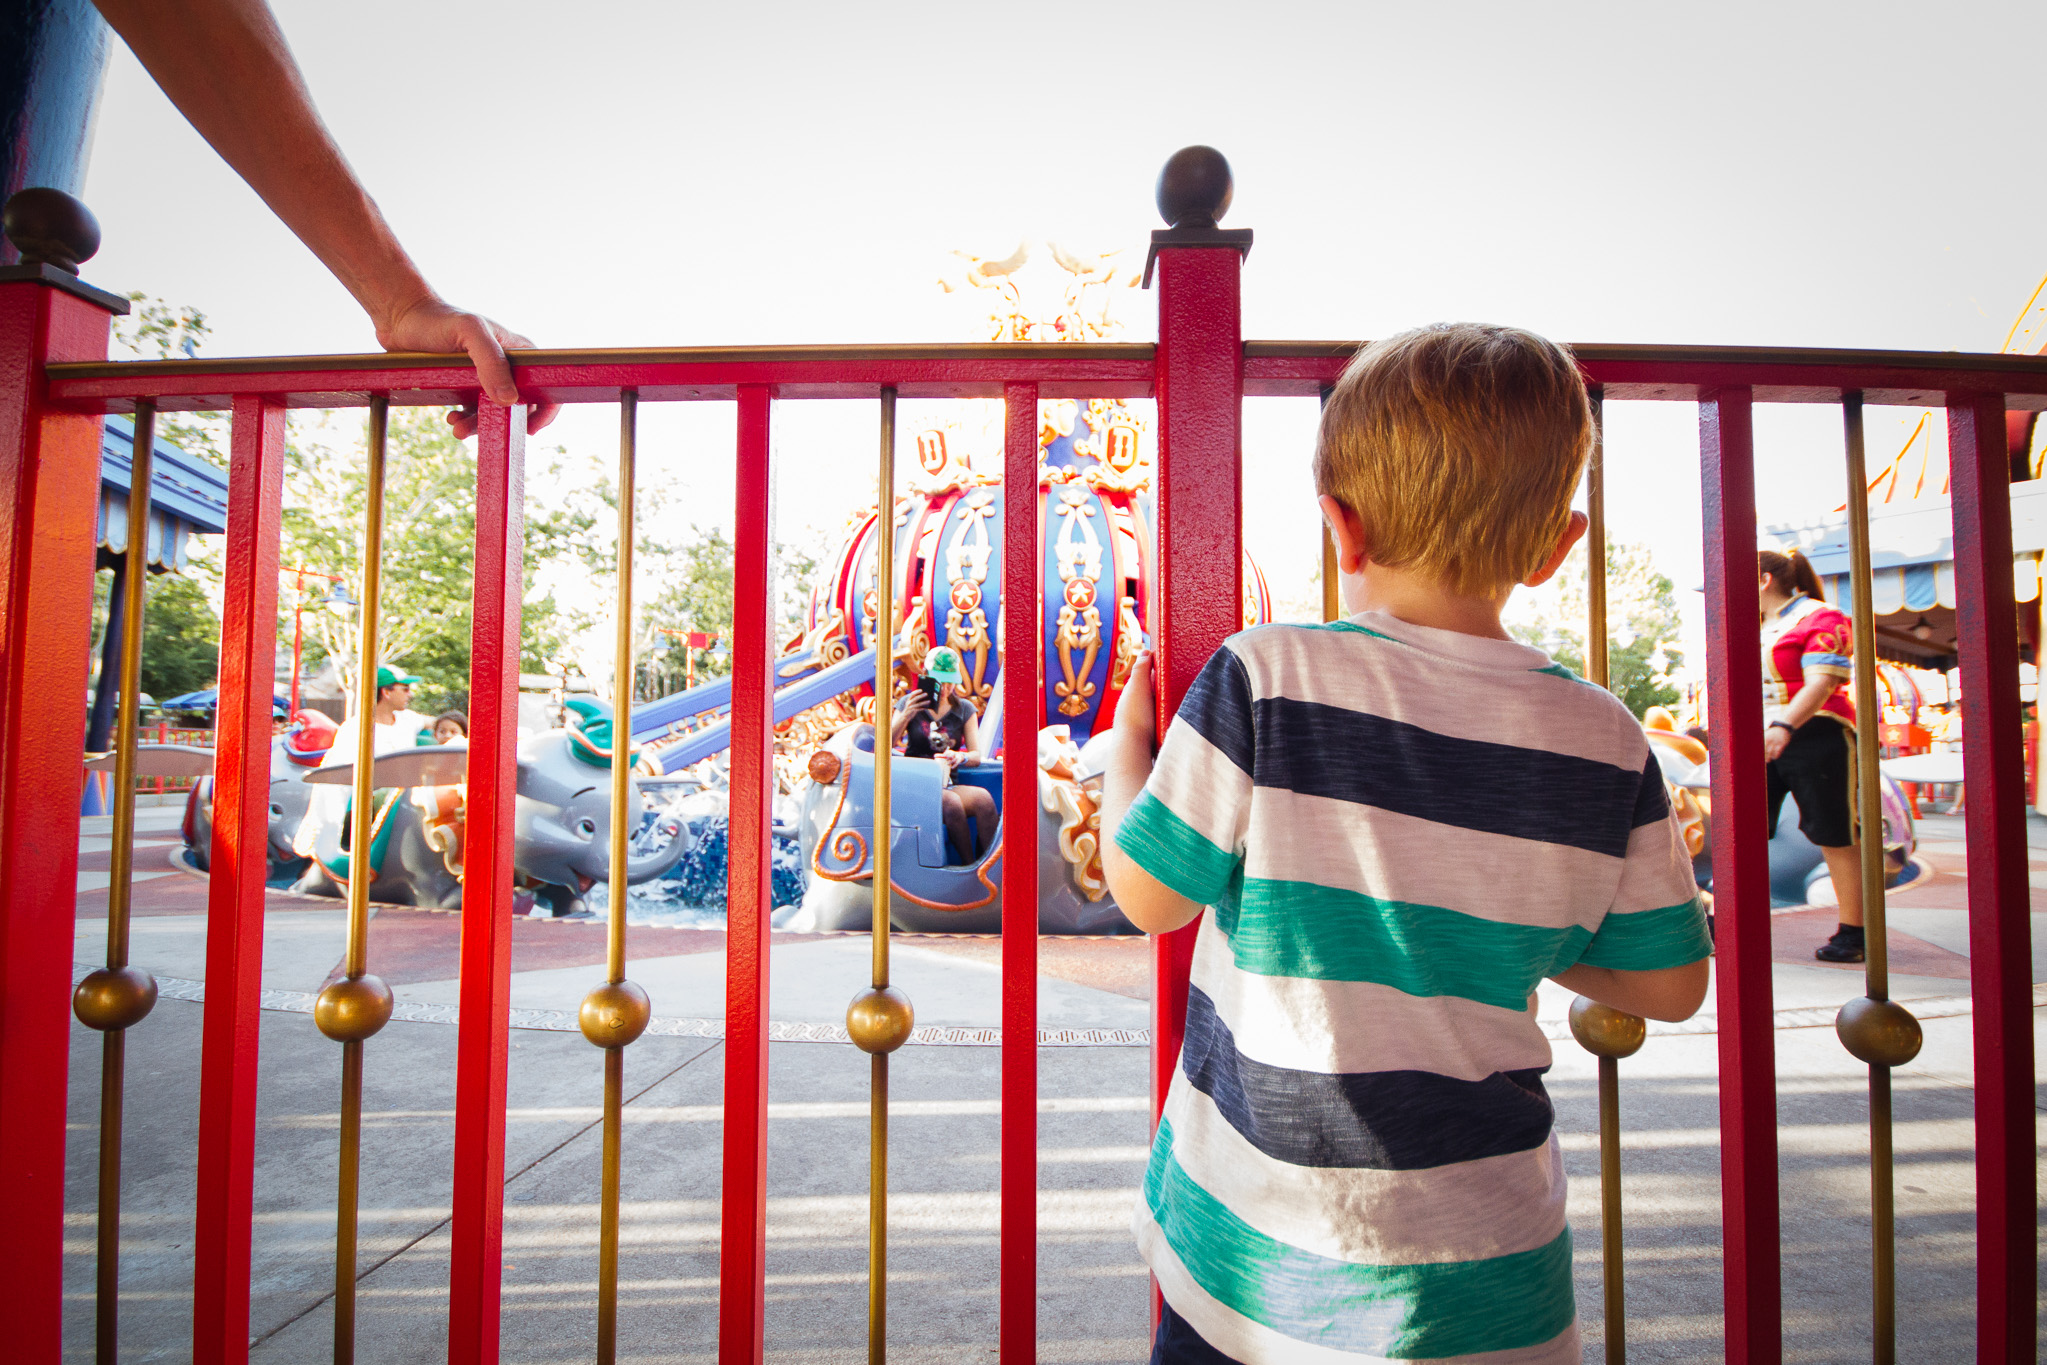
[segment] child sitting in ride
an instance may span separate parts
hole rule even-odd
[[[1499,614],[1513,587],[1549,579],[1587,524],[1569,505],[1594,436],[1588,396],[1570,355],[1537,335],[1500,327],[1446,324],[1367,346],[1336,385],[1322,417],[1314,472],[1352,617],[1325,625],[1268,624],[1229,638],[1191,685],[1155,761],[1151,661],[1141,662],[1119,704],[1105,773],[1104,873],[1123,913],[1144,931],[1163,934],[1200,917],[1181,1057],[1157,1131],[1134,1227],[1165,1298],[1153,1362],[1497,1359],[1536,1365],[1579,1361],[1564,1175],[1543,1076],[1552,1059],[1533,994],[1545,977],[1627,1013],[1681,1021],[1703,1001],[1710,947],[1688,856],[1642,728],[1619,701],[1507,635]]]
[[[936,759],[949,769],[978,766],[982,757],[976,710],[971,700],[958,690],[965,681],[958,653],[947,645],[930,649],[918,686],[904,700],[891,728],[891,745],[900,745],[906,757]],[[955,852],[962,863],[972,863],[979,857],[996,826],[994,796],[982,787],[952,783],[949,778],[942,795],[942,817]]]

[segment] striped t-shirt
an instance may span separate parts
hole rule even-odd
[[[1552,1059],[1532,998],[1538,982],[1579,962],[1634,971],[1701,960],[1711,951],[1689,859],[1644,733],[1623,705],[1530,647],[1364,615],[1323,626],[1268,625],[1231,638],[1200,673],[1165,738],[1152,776],[1116,834],[1118,845],[1162,884],[1214,910],[1199,922],[1183,1053],[1155,1139],[1134,1226],[1167,1301],[1211,1346],[1246,1365],[1375,1360],[1449,1360],[1528,1365],[1579,1361],[1562,1164],[1543,1076]]]

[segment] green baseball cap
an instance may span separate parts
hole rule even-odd
[[[400,674],[388,666],[379,666],[376,685],[380,689],[391,686],[399,685],[414,686],[423,680],[417,676]]]
[[[924,673],[938,683],[962,684],[965,680],[958,653],[948,646],[940,646],[931,650],[925,659]]]

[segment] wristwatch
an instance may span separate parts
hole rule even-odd
[[[1796,727],[1780,719],[1769,722],[1766,728],[1780,728],[1785,730],[1789,735],[1795,735],[1796,731]]]

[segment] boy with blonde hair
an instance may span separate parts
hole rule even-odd
[[[1507,635],[1499,614],[1513,588],[1553,576],[1587,524],[1569,505],[1594,436],[1588,395],[1562,347],[1514,328],[1444,324],[1374,343],[1345,370],[1324,411],[1314,464],[1320,507],[1336,543],[1348,618],[1320,626],[1266,625],[1227,640],[1192,685],[1154,762],[1150,661],[1142,663],[1118,709],[1104,787],[1105,874],[1123,912],[1145,932],[1169,932],[1201,915],[1183,1051],[1158,1130],[1134,1224],[1166,1302],[1152,1361],[1265,1364],[1452,1359],[1496,1365],[1559,1365],[1580,1360],[1564,1177],[1543,1075],[1552,1061],[1533,995],[1544,977],[1624,1011],[1670,1021],[1689,1017],[1703,1000],[1710,947],[1688,856],[1642,727],[1616,699]]]

